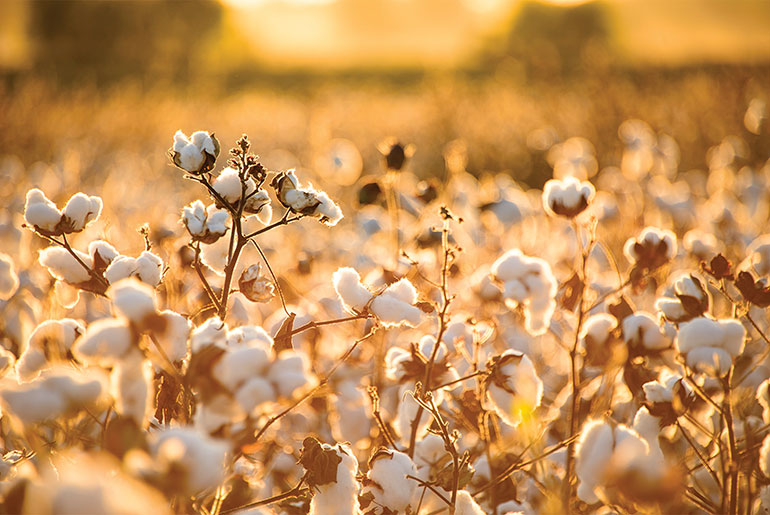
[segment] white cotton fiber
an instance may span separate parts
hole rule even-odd
[[[359,513],[358,496],[360,485],[356,478],[358,470],[358,462],[350,449],[347,445],[339,444],[334,448],[326,444],[322,444],[324,450],[334,450],[342,460],[337,466],[337,472],[336,481],[316,486],[316,492],[311,499],[309,515],[355,515]]]
[[[62,211],[62,215],[66,218],[69,228],[72,232],[76,232],[80,231],[89,223],[97,219],[101,212],[103,204],[101,198],[97,196],[89,196],[83,193],[77,193],[70,198]]]
[[[459,490],[457,493],[455,515],[485,515],[484,511],[473,498],[467,490]]]
[[[88,270],[79,263],[76,258],[71,255],[69,251],[61,247],[49,247],[39,252],[39,263],[46,268],[53,277],[71,284],[77,284],[89,281],[90,277]],[[92,265],[90,256],[73,248],[74,252],[84,264],[90,267]]]
[[[151,450],[154,457],[161,469],[172,472],[184,480],[183,489],[190,495],[218,486],[225,479],[225,459],[228,452],[228,444],[223,441],[213,439],[190,428],[175,428],[156,432],[151,435]]]
[[[353,311],[362,311],[372,297],[372,293],[361,283],[360,276],[357,271],[352,268],[346,267],[339,269],[333,273],[332,277],[334,288],[346,308]]]
[[[111,285],[106,293],[108,298],[111,300],[116,311],[133,323],[140,325],[151,315],[156,314],[156,302],[154,290],[149,286],[134,278],[127,278]]]
[[[415,481],[406,477],[407,475],[416,476],[417,472],[415,465],[407,454],[397,451],[380,451],[377,456],[370,460],[370,469],[366,475],[369,480],[374,481],[376,485],[364,489],[373,495],[375,504],[386,507],[395,512],[405,512],[410,503],[412,498],[418,487]]]
[[[120,319],[104,319],[93,322],[89,325],[85,332],[75,343],[72,350],[75,357],[83,363],[107,367],[112,366],[126,354],[132,346],[132,334],[127,322]]]
[[[214,181],[212,185],[215,191],[226,201],[232,205],[236,205],[241,197],[242,191],[242,186],[238,171],[229,167],[222,170],[219,175]]]
[[[110,391],[115,403],[115,411],[125,417],[133,419],[139,427],[146,428],[148,423],[148,417],[152,410],[154,401],[151,392],[153,388],[153,371],[150,361],[144,359],[139,352],[131,352],[128,357],[117,362],[111,371],[110,380]]]
[[[41,190],[36,188],[28,191],[26,197],[24,215],[26,223],[52,233],[63,216],[54,203],[49,200]]]

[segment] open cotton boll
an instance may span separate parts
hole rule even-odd
[[[388,295],[387,291],[377,297],[371,302],[370,310],[385,327],[394,327],[404,325],[415,327],[420,324],[422,317],[422,311],[418,308],[400,300],[392,295]]]
[[[209,345],[216,345],[225,348],[228,332],[228,326],[219,317],[215,316],[208,319],[192,331],[191,338],[191,350],[193,354],[198,352],[205,347]]]
[[[507,350],[500,356],[492,359],[488,367],[491,371],[487,384],[487,390],[488,398],[492,403],[493,408],[503,421],[513,427],[517,427],[525,417],[540,405],[543,393],[543,384],[536,372],[532,363],[528,356],[513,350]]]
[[[102,199],[97,196],[89,196],[83,193],[77,193],[70,198],[62,211],[63,218],[64,232],[80,232],[89,223],[97,219],[101,212],[103,206]]]
[[[576,456],[575,469],[579,481],[577,496],[586,503],[591,504],[599,502],[595,492],[596,487],[600,485],[605,468],[612,455],[613,449],[613,430],[611,426],[602,420],[593,420],[586,423],[582,429],[577,443],[575,452]]]
[[[728,352],[721,348],[715,347],[698,347],[687,353],[686,360],[688,367],[696,371],[719,376],[723,376],[728,373],[732,365],[732,357]]]
[[[740,355],[743,349],[746,336],[746,329],[738,319],[730,319],[714,320],[703,317],[699,317],[681,325],[677,339],[677,347],[680,352],[685,354],[698,347],[721,347],[733,357]]]
[[[328,226],[334,226],[344,217],[340,207],[330,199],[327,193],[323,192],[317,192],[316,199],[320,202],[316,209],[316,214],[320,219],[321,222]]]
[[[277,401],[277,395],[273,386],[267,379],[260,377],[252,377],[241,384],[235,393],[234,397],[243,411],[248,414],[254,414],[258,407],[264,403]]]
[[[52,246],[44,249],[39,252],[39,262],[43,267],[47,268],[50,274],[57,279],[72,284],[79,284],[89,281],[90,275],[87,269],[67,250],[61,247],[56,247]],[[73,251],[84,264],[90,267],[92,265],[90,256],[73,248]]]
[[[349,447],[343,444],[338,444],[334,447],[327,444],[322,444],[322,449],[326,451],[333,451],[341,460],[337,465],[337,472],[335,480],[322,484],[317,485],[310,503],[309,515],[356,515],[360,513],[358,501],[358,494],[360,486],[356,478],[358,471],[358,462]]]
[[[67,367],[59,367],[47,371],[39,378],[29,383],[7,386],[0,391],[0,401],[4,413],[10,414],[24,424],[36,423],[72,414],[85,407],[98,404],[106,390],[105,379],[98,371],[80,371]]]
[[[260,189],[252,195],[248,197],[244,206],[244,210],[248,213],[256,213],[259,222],[266,226],[271,221],[272,215],[272,208],[269,195],[267,191],[263,189]],[[252,179],[249,179],[251,187],[252,184],[255,189],[256,186]]]
[[[203,202],[199,200],[196,200],[189,205],[183,208],[182,218],[181,220],[189,232],[194,237],[203,237],[206,226],[207,213],[206,208]]]
[[[624,340],[629,347],[639,350],[648,350],[650,351],[661,350],[669,347],[670,341],[657,321],[652,315],[646,312],[640,311],[624,318],[622,324],[622,329]]]
[[[756,397],[759,403],[763,409],[763,419],[766,423],[770,423],[770,379],[767,379],[761,383],[757,391]]]
[[[591,183],[586,181],[581,181],[574,177],[568,177],[562,180],[552,179],[545,183],[542,196],[543,204],[546,213],[552,216],[564,216],[569,218],[573,218],[586,209],[596,193],[595,189]]]
[[[248,378],[256,376],[263,376],[272,361],[272,353],[267,349],[255,347],[242,347],[235,349],[228,349],[213,366],[212,371],[217,380],[230,391],[235,392]]]
[[[186,171],[197,174],[211,169],[220,149],[219,143],[213,135],[205,131],[196,131],[189,138],[180,130],[175,133],[173,146],[170,150],[174,164]],[[209,159],[210,163],[206,164]]]
[[[458,490],[456,500],[455,515],[484,515],[485,513],[483,509],[476,502],[468,491],[464,490]]]
[[[141,326],[149,316],[156,314],[156,302],[154,290],[149,286],[132,277],[117,282],[111,285],[106,293],[107,297],[111,300],[116,311],[133,323]]]
[[[226,201],[233,206],[240,200],[242,192],[242,186],[240,177],[238,171],[230,167],[229,167],[222,170],[217,178],[213,181],[212,185],[215,191]]]
[[[229,347],[236,347],[240,346],[251,347],[262,349],[269,353],[272,360],[272,354],[273,338],[269,335],[265,329],[259,326],[250,325],[246,325],[234,329],[227,332],[227,343]]]
[[[171,310],[165,310],[158,313],[164,321],[162,330],[153,330],[154,335],[161,346],[167,358],[173,362],[178,362],[183,360],[187,355],[188,350],[187,343],[191,328],[191,322],[185,317]],[[149,353],[155,363],[165,363],[165,358],[157,351],[154,345],[149,347]]]
[[[35,188],[27,191],[24,214],[25,220],[27,224],[38,228],[50,233],[55,232],[62,217],[62,214],[53,202],[49,200],[41,190]]]
[[[180,486],[182,491],[189,495],[197,493],[209,488],[216,488],[225,478],[225,462],[229,446],[226,442],[214,439],[189,428],[175,428],[151,433],[150,438],[150,446],[154,459],[161,469],[175,476],[173,479],[181,482]]]
[[[523,255],[519,249],[512,249],[496,260],[491,267],[491,273],[494,279],[503,284],[503,296],[508,307],[512,309],[519,305],[524,307],[526,330],[534,335],[542,334],[546,331],[555,310],[555,300],[558,284],[551,271],[549,264],[542,259]]]
[[[645,227],[637,238],[629,238],[624,245],[624,253],[630,263],[640,265],[649,269],[654,269],[673,259],[677,252],[677,242],[676,237],[673,232],[653,227]]]
[[[108,242],[101,240],[95,240],[88,244],[88,253],[91,258],[93,264],[97,267],[97,263],[102,263],[104,266],[108,266],[114,259],[120,255],[118,251]]]
[[[151,362],[143,358],[140,352],[132,352],[124,359],[117,362],[110,373],[110,392],[115,402],[114,406],[117,413],[135,421],[139,427],[146,428],[148,424],[148,418],[153,408],[153,399],[150,393],[153,389],[153,372]]]
[[[271,365],[268,372],[267,377],[275,387],[278,395],[285,398],[289,398],[293,395],[294,391],[304,386],[314,386],[316,381],[315,377],[310,373],[310,364],[307,357],[304,353],[293,350],[285,350],[280,353],[275,361]]]
[[[360,313],[372,298],[372,294],[361,282],[360,276],[354,268],[344,267],[335,271],[332,276],[333,285],[336,292],[347,310]]]
[[[760,452],[759,466],[766,478],[770,479],[770,435],[766,435],[764,439]]]
[[[126,355],[133,345],[133,336],[127,321],[120,319],[101,319],[90,324],[83,335],[76,341],[72,349],[74,355],[81,363],[108,367],[112,366]]]
[[[57,358],[66,359],[67,353],[71,348],[76,338],[86,330],[78,321],[71,319],[45,321],[37,326],[28,339],[15,366],[19,380],[25,382],[30,381],[38,376],[40,371],[49,366],[49,356],[53,361]]]
[[[406,477],[407,475],[416,476],[417,472],[415,465],[407,454],[397,451],[383,450],[375,452],[369,462],[369,470],[366,477],[375,484],[367,485],[362,492],[362,496],[371,495],[375,508],[374,514],[383,513],[382,506],[394,512],[406,512],[418,487],[415,481]]]
[[[162,274],[163,262],[160,257],[148,251],[143,251],[138,258],[134,258],[126,256],[119,256],[114,259],[106,270],[104,276],[111,285],[123,279],[134,276],[143,282],[153,287],[157,287],[160,282]]]
[[[369,399],[359,386],[358,381],[353,379],[346,379],[336,385],[335,392],[330,398],[332,405],[332,412],[330,418],[330,423],[332,434],[337,441],[346,441],[351,443],[354,447],[358,447],[362,441],[368,441],[372,425]]]
[[[416,386],[410,383],[406,383],[399,388],[398,393],[399,402],[394,427],[403,442],[409,442],[412,424],[420,408],[410,392],[414,392]],[[417,439],[421,438],[433,422],[433,417],[423,409],[417,428]],[[444,398],[441,390],[433,391],[433,398],[436,405],[440,405]]]
[[[19,284],[19,279],[16,273],[13,261],[11,257],[3,253],[0,253],[0,301],[4,301],[11,298],[18,288]]]

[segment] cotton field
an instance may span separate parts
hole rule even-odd
[[[420,145],[382,135],[374,167],[366,162],[370,149],[338,137],[318,161],[279,167],[269,138],[220,138],[217,127],[185,126],[164,136],[165,153],[149,150],[148,162],[122,150],[120,139],[95,162],[113,171],[77,183],[66,172],[87,154],[64,154],[56,167],[4,156],[0,267],[0,510],[7,513],[379,514],[728,514],[770,512],[770,158],[765,107],[758,99],[733,116],[744,123],[738,132],[701,149],[702,170],[681,170],[678,138],[634,117],[620,123],[610,142],[533,133],[549,177],[536,188],[511,173],[467,169],[472,148],[462,140],[443,141],[444,169],[431,175],[415,165]],[[145,169],[141,183],[119,169]]]

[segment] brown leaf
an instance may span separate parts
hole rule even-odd
[[[622,324],[623,320],[634,313],[634,309],[633,308],[625,297],[626,296],[621,296],[616,303],[610,304],[608,308],[609,313],[617,319],[618,325]]]
[[[573,311],[577,305],[584,289],[584,284],[576,272],[561,286],[563,291],[560,300],[560,305],[568,311]]]
[[[300,452],[299,463],[306,469],[307,473],[306,481],[312,487],[327,484],[332,482],[336,483],[337,473],[337,467],[341,463],[342,459],[334,448],[328,449],[324,449],[319,441],[313,437],[306,437],[303,442],[303,446]]]
[[[296,315],[295,313],[290,313],[288,317],[284,321],[276,334],[274,338],[273,350],[277,354],[283,350],[289,350],[293,349],[292,338],[292,334],[294,322]]]
[[[712,259],[707,266],[704,261],[700,264],[702,269],[717,280],[720,280],[724,278],[732,280],[732,263],[729,261],[720,253]]]

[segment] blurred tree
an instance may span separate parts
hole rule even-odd
[[[494,66],[501,58],[508,57],[517,60],[529,76],[544,78],[560,75],[567,75],[579,72],[590,71],[596,64],[597,50],[607,49],[611,43],[611,24],[606,5],[600,2],[592,2],[567,6],[545,3],[535,0],[525,0],[517,8],[509,28],[501,38],[489,44],[482,63]]]
[[[220,30],[222,7],[216,0],[85,1],[38,0],[31,3],[31,20],[30,27],[35,47],[35,63],[37,71],[54,75],[66,82],[87,78],[102,82],[131,76],[136,78],[169,79],[175,81],[189,80],[196,75],[195,67],[202,63],[201,55],[207,41]]]

